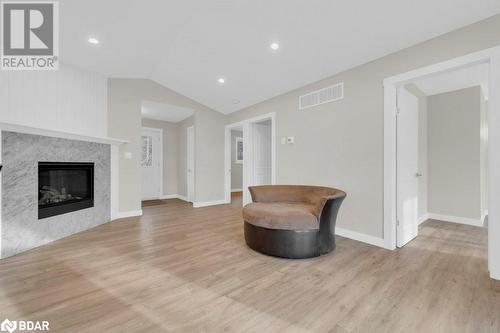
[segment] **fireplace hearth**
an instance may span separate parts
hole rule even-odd
[[[55,162],[38,162],[38,219],[42,219],[83,209],[93,207],[94,205],[94,163],[77,163]]]

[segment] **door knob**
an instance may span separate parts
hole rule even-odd
[[[422,174],[417,172],[415,175],[415,177],[417,177],[418,178],[424,176]]]

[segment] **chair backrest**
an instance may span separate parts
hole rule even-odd
[[[343,192],[337,189],[333,188],[317,186],[295,185],[266,185],[262,186],[249,187],[253,202],[295,202],[316,205],[320,204],[323,197],[328,196],[332,196]]]

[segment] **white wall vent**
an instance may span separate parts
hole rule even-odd
[[[303,95],[299,97],[299,110],[303,110],[309,108],[323,104],[340,100],[344,98],[344,86],[342,82],[335,85],[331,86]]]

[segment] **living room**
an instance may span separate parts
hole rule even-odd
[[[364,331],[494,332],[500,330],[500,167],[500,119],[496,111],[500,106],[500,4],[492,0],[347,2],[231,1],[127,1],[73,1],[2,2],[2,46],[0,78],[0,320],[2,331],[46,329],[57,332],[134,331],[260,331],[341,332]]]

